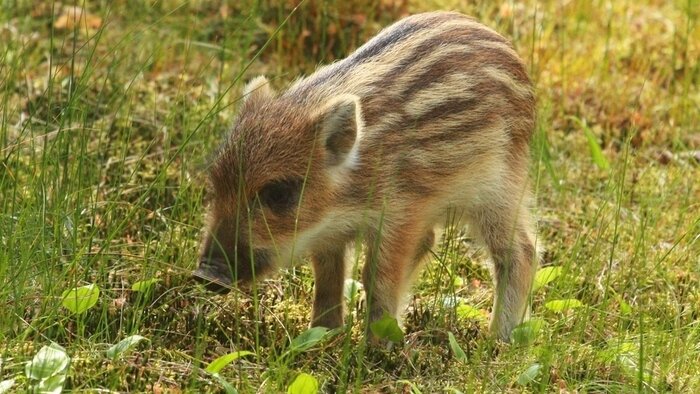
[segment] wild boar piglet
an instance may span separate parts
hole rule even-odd
[[[413,278],[435,242],[435,229],[448,224],[465,224],[486,247],[492,258],[495,292],[490,329],[493,334],[507,341],[512,329],[527,316],[529,292],[537,264],[529,203],[528,178],[529,143],[535,123],[535,97],[525,66],[509,42],[493,30],[464,15],[450,12],[431,12],[408,17],[388,27],[349,56],[293,83],[285,92],[275,93],[263,76],[248,83],[232,131],[213,158],[209,176],[211,198],[198,270],[193,274],[215,290],[225,290],[237,283],[249,283],[305,255],[311,258],[315,280],[312,325],[334,328],[343,324],[343,287],[347,272],[346,245],[359,240],[365,241],[366,259],[361,276],[367,293],[368,318],[373,322],[387,313],[398,318]]]

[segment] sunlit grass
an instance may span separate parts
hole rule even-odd
[[[226,7],[168,1],[149,4],[86,5],[93,19],[66,29],[56,25],[65,8],[59,3],[4,5],[0,17],[0,303],[0,381],[14,379],[13,390],[24,391],[37,380],[28,380],[24,365],[51,341],[60,344],[71,358],[65,387],[77,390],[219,390],[226,381],[241,392],[282,392],[303,372],[315,377],[323,390],[440,392],[449,387],[465,392],[538,391],[659,391],[692,392],[700,389],[700,306],[700,220],[697,152],[700,117],[700,34],[697,1],[540,2],[470,5],[448,0],[417,4],[398,2],[306,2],[298,8],[266,1]],[[487,257],[461,231],[449,229],[418,284],[405,316],[405,343],[389,351],[368,347],[363,338],[362,312],[350,307],[353,323],[340,332],[327,333],[307,351],[290,353],[294,339],[307,328],[313,278],[307,266],[296,268],[259,286],[256,297],[236,291],[227,296],[212,296],[187,280],[195,265],[202,223],[204,188],[202,174],[209,153],[224,136],[235,110],[242,81],[265,72],[279,88],[322,62],[337,60],[403,13],[442,8],[461,9],[510,37],[529,66],[538,91],[539,125],[533,144],[533,184],[537,195],[538,237],[543,265],[561,267],[560,275],[534,293],[532,317],[543,324],[524,344],[499,345],[484,335],[492,291],[488,271],[479,264]],[[70,312],[63,292],[93,284],[99,287],[99,299],[90,309]],[[237,350],[254,352],[221,368],[217,377],[204,370],[213,359]],[[134,334],[147,338],[116,357],[107,356],[107,349]],[[448,331],[465,353],[466,361],[454,357]],[[575,298],[581,307],[562,301]]]

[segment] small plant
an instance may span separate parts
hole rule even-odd
[[[74,314],[81,314],[94,307],[98,300],[99,299],[100,291],[99,287],[95,284],[88,285],[66,290],[62,294],[62,305]]]
[[[545,267],[538,270],[535,276],[533,284],[532,292],[534,293],[549,283],[555,280],[562,274],[563,268],[561,267]]]
[[[15,380],[16,379],[6,379],[8,380],[1,381],[0,384],[0,394],[4,394],[10,392],[9,390],[14,386]]]
[[[230,353],[221,356],[209,363],[205,370],[205,371],[213,374],[218,373],[226,366],[241,357],[251,355],[255,355],[255,353],[248,351],[238,351]]]
[[[106,352],[107,357],[113,360],[124,354],[137,345],[140,341],[148,341],[148,339],[142,336],[138,335],[133,335],[125,338],[116,344],[110,347]]]
[[[532,319],[527,321],[526,321],[515,327],[511,335],[511,339],[514,344],[519,345],[528,345],[534,343],[538,337],[543,328],[546,327],[546,323],[542,320],[538,319]]]
[[[238,359],[238,358],[250,355],[254,355],[255,353],[248,351],[238,351],[226,354],[219,357],[214,360],[205,368],[205,372],[209,373],[213,377],[223,386],[226,393],[231,394],[238,392],[227,380],[220,375],[220,371],[226,366]]]
[[[294,380],[289,386],[287,390],[287,394],[316,394],[319,389],[319,385],[317,379],[313,376],[309,374],[305,373],[299,373]]]
[[[540,373],[542,369],[542,365],[538,363],[533,363],[524,371],[517,377],[516,383],[522,386],[527,385],[536,380]]]
[[[32,383],[33,389],[41,393],[61,393],[62,391],[71,359],[66,353],[64,348],[57,344],[53,343],[52,344],[42,347],[34,357],[31,362],[27,363],[25,369],[25,375]]]
[[[313,327],[306,330],[293,339],[283,355],[291,355],[303,352],[310,349],[322,340],[330,331],[324,327]]]
[[[488,316],[487,312],[483,311],[472,306],[464,303],[460,303],[456,308],[456,312],[457,316],[461,319],[468,320],[478,320],[482,321],[487,320]]]
[[[146,293],[150,292],[153,286],[160,281],[159,279],[155,278],[139,281],[133,283],[131,288],[132,290],[137,292]]]
[[[598,142],[597,138],[591,129],[590,129],[585,121],[575,117],[569,118],[576,123],[577,123],[584,133],[585,136],[588,143],[589,151],[591,158],[596,166],[603,170],[608,170],[610,167],[610,165],[603,153],[600,145]]]
[[[374,322],[370,323],[370,330],[377,338],[389,341],[395,343],[401,343],[404,337],[404,333],[399,326],[397,320],[391,316],[385,313],[382,318]]]
[[[466,354],[462,348],[461,348],[452,332],[448,332],[448,336],[450,348],[453,354],[457,360],[464,363],[468,363],[468,358]]]
[[[544,304],[545,308],[555,312],[563,312],[571,309],[580,308],[584,306],[582,302],[576,299],[559,299],[557,300],[548,301]]]

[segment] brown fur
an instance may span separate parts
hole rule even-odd
[[[506,341],[512,329],[527,315],[527,300],[537,263],[530,215],[527,179],[528,145],[534,126],[534,97],[526,69],[509,43],[497,33],[467,17],[454,13],[439,12],[413,15],[389,27],[350,56],[294,83],[287,91],[277,95],[261,77],[247,85],[243,104],[231,134],[216,156],[210,175],[213,197],[197,275],[219,288],[250,281],[303,255],[311,255],[316,282],[312,324],[335,327],[343,322],[342,288],[346,273],[345,246],[360,236],[367,242],[367,261],[362,274],[368,296],[370,320],[387,313],[399,317],[404,296],[435,239],[433,228],[447,223],[449,218],[460,217],[488,247],[493,259],[496,291],[491,330]]]

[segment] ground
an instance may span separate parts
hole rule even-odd
[[[4,2],[0,7],[0,299],[0,391],[26,391],[41,380],[29,378],[25,367],[45,345],[59,344],[72,361],[56,375],[65,375],[66,391],[196,392],[206,391],[285,392],[301,372],[311,375],[322,391],[395,392],[647,391],[700,392],[700,185],[698,173],[700,158],[700,4],[694,0],[519,2],[480,5],[454,0],[415,1],[369,0],[313,2],[242,1],[223,6],[165,0],[160,2],[87,2],[76,7],[60,3]],[[434,253],[407,306],[403,340],[388,350],[367,345],[361,334],[361,311],[351,304],[353,324],[301,346],[292,340],[307,328],[313,284],[308,266],[302,265],[260,285],[256,291],[215,296],[190,282],[189,274],[195,267],[203,220],[206,162],[235,115],[243,82],[264,73],[280,88],[321,64],[342,58],[384,26],[406,14],[435,9],[455,9],[472,15],[511,39],[529,67],[538,95],[538,128],[532,144],[532,172],[542,267],[559,267],[532,295],[532,324],[522,328],[510,344],[498,343],[485,334],[492,293],[485,255],[462,231],[449,230]],[[252,351],[213,374],[204,370],[213,359],[235,351]],[[147,339],[112,358],[105,352],[115,343],[137,333]],[[79,306],[68,301],[75,287],[95,296]]]

